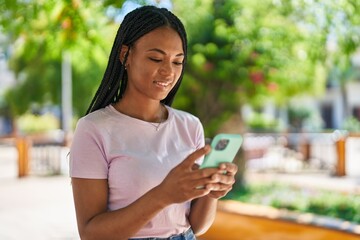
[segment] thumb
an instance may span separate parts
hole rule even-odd
[[[193,165],[194,165],[196,160],[197,160],[203,156],[207,154],[211,151],[211,149],[209,145],[205,145],[204,147],[197,150],[190,154],[182,163],[183,166],[188,168],[192,169]]]

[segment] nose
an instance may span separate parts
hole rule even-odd
[[[173,71],[173,67],[171,62],[164,61],[162,65],[160,66],[159,71],[160,74],[165,76],[172,75]]]

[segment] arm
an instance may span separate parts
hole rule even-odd
[[[217,207],[217,199],[218,199],[224,196],[231,190],[233,185],[235,181],[235,175],[238,169],[236,165],[232,163],[222,163],[214,174],[210,178],[216,182],[207,184],[206,188],[210,189],[211,191],[208,195],[194,200],[192,202],[189,218],[190,223],[195,234],[199,235],[203,234],[209,229],[215,218]],[[228,171],[225,175],[221,173]]]
[[[108,189],[107,180],[98,180],[88,179],[72,178],[73,195],[75,204],[78,227],[81,238],[85,240],[90,239],[127,239],[133,235],[155,215],[168,204],[168,203],[158,198],[159,190],[155,188],[147,193],[130,205],[124,208],[111,212],[107,211],[107,199]]]
[[[206,147],[197,150],[171,171],[160,185],[152,189],[130,205],[115,211],[107,212],[108,192],[108,185],[106,179],[100,180],[72,178],[73,193],[79,232],[82,239],[127,239],[131,237],[138,231],[161,210],[170,204],[183,202],[202,197],[210,193],[209,188],[197,189],[196,186],[204,186],[214,182],[210,176],[218,172],[218,169],[208,169],[200,171],[193,171],[192,167],[195,161],[210,150]]]
[[[199,198],[192,201],[191,210],[189,217],[189,220],[192,227],[192,229],[196,235],[200,235],[203,234],[209,229],[213,222],[215,218],[217,206],[217,199],[206,196],[205,197]]]

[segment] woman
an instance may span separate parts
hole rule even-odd
[[[188,113],[170,107],[176,93],[181,83],[187,51],[187,42],[185,30],[180,20],[167,9],[150,6],[145,6],[134,10],[125,16],[116,36],[104,77],[85,117],[80,119],[76,128],[70,153],[70,171],[79,232],[82,239],[171,239],[195,239],[195,235],[203,234],[211,225],[215,216],[217,200],[231,190],[237,168],[234,164],[225,163],[217,168],[200,169],[196,163],[200,163],[204,155],[210,152],[210,147],[204,144],[203,128],[198,118]]]

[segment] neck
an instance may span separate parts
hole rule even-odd
[[[131,117],[139,119],[144,121],[151,122],[160,122],[164,121],[167,117],[167,113],[165,107],[158,101],[150,101],[146,104],[142,102],[138,101],[134,101],[122,99],[120,101],[114,104],[115,109],[120,112]]]

